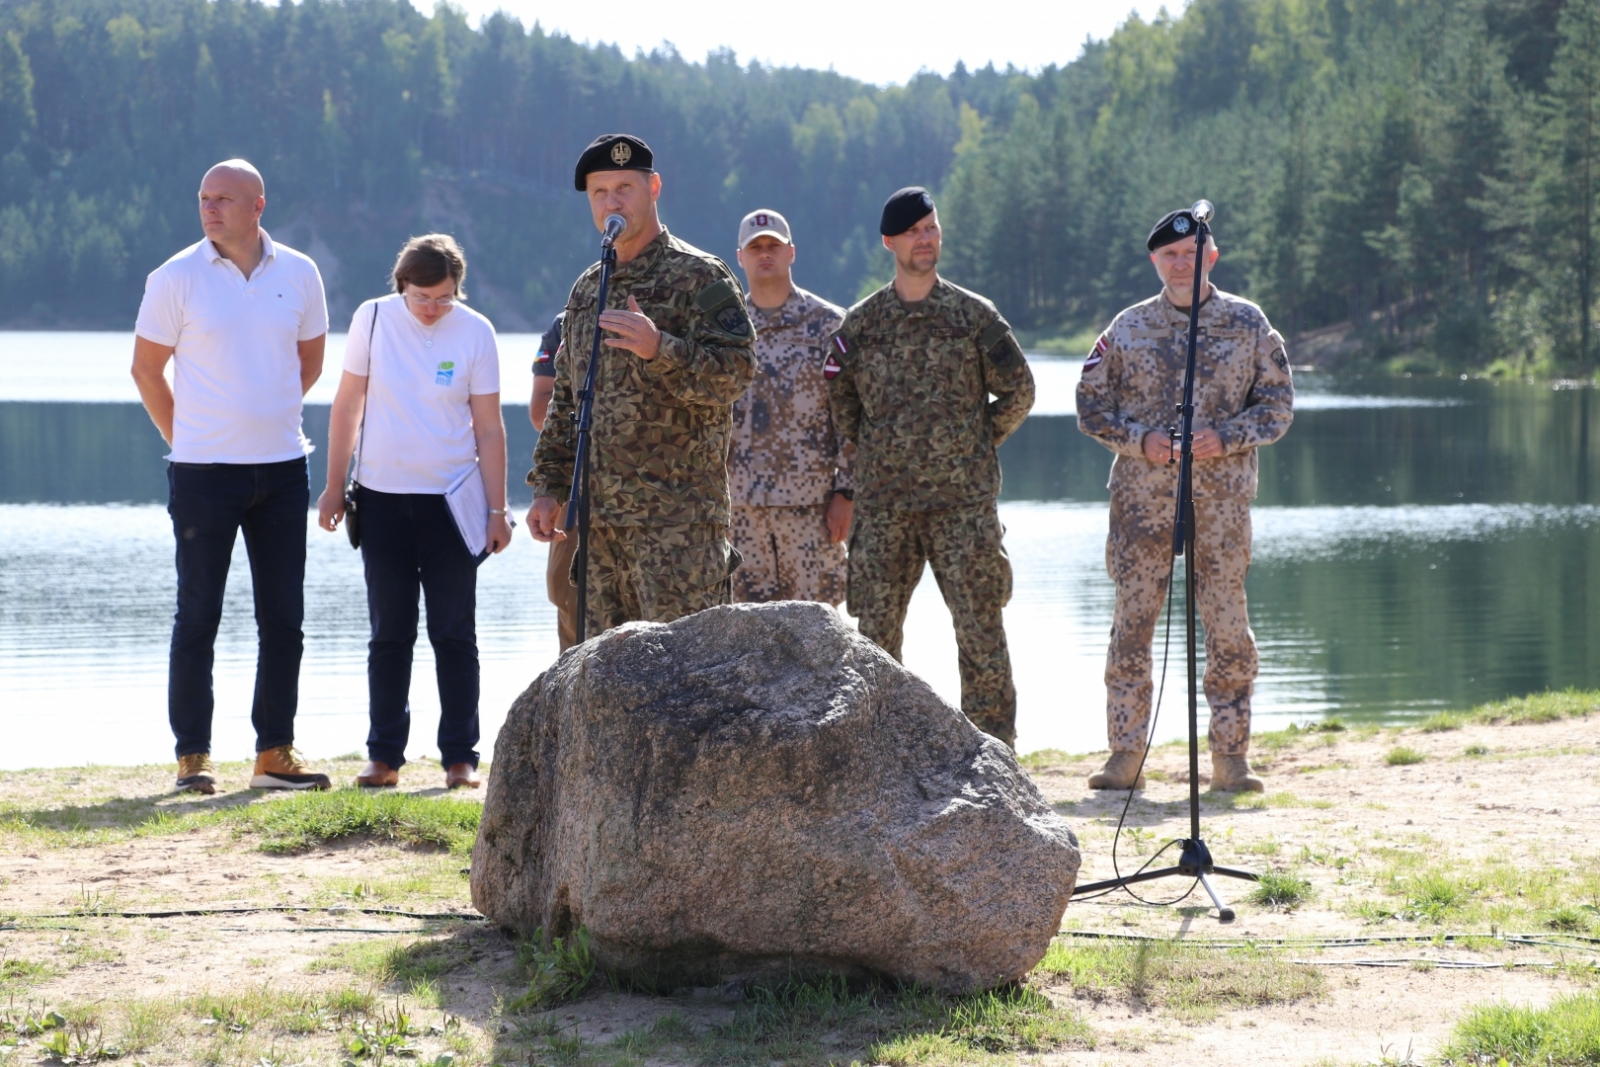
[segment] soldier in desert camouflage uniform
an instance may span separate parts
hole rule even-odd
[[[850,446],[835,429],[822,372],[826,343],[843,320],[843,310],[793,284],[791,270],[795,252],[788,223],[780,213],[764,209],[751,212],[740,222],[737,257],[750,285],[746,301],[757,329],[755,378],[749,391],[734,405],[734,439],[728,462],[733,505],[730,535],[744,560],[732,579],[734,602],[762,602],[793,599],[839,604],[845,597],[846,557],[844,545],[851,519]]]
[[[615,244],[618,259],[606,308],[597,308],[599,264],[581,274],[569,295],[550,415],[552,429],[570,426],[597,326],[605,332],[596,379],[590,455],[591,514],[586,625],[589,637],[631,620],[666,622],[729,600],[729,576],[739,560],[727,538],[729,503],[726,462],[731,432],[731,406],[752,380],[754,332],[738,286],[724,262],[668,234],[655,211],[662,183],[647,145],[628,135],[605,135],[585,149],[574,172],[576,189],[586,192],[597,229],[615,212],[628,222]],[[548,432],[540,436],[528,480],[536,495],[528,519],[531,533],[542,542],[564,537],[557,520],[570,491],[576,444],[567,432]]]
[[[859,618],[860,631],[899,660],[907,607],[926,563],[930,563],[956,627],[963,711],[977,727],[1014,745],[1016,700],[1001,613],[1012,592],[1012,574],[996,509],[1001,473],[996,447],[1023,422],[1034,400],[1034,380],[1015,336],[990,301],[937,277],[941,233],[932,198],[919,186],[898,191],[886,203],[879,229],[896,262],[895,280],[849,309],[824,366],[835,419],[842,433],[858,446],[853,470],[857,508],[849,555],[848,610]]]
[[[1178,466],[1169,432],[1181,396],[1195,268],[1194,217],[1180,210],[1160,220],[1146,241],[1164,292],[1122,311],[1099,339],[1085,363],[1077,394],[1078,427],[1117,454],[1110,473],[1111,504],[1106,566],[1118,592],[1106,670],[1110,760],[1088,783],[1096,789],[1143,785],[1139,771],[1152,703],[1152,641],[1172,569]],[[1204,626],[1206,663],[1204,689],[1211,713],[1209,731],[1214,789],[1260,791],[1264,785],[1248,768],[1250,704],[1258,654],[1248,620],[1244,583],[1251,556],[1250,502],[1257,490],[1257,449],[1281,438],[1292,421],[1293,385],[1283,339],[1256,304],[1217,289],[1207,278],[1199,316],[1194,427],[1197,608]],[[1208,243],[1203,268],[1207,275],[1219,255],[1214,243]]]

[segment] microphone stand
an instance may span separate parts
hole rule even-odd
[[[576,442],[573,473],[565,525],[570,528],[575,517],[579,541],[575,555],[577,602],[576,634],[577,644],[586,640],[587,584],[587,564],[590,540],[590,501],[588,472],[596,372],[601,353],[601,331],[597,318],[606,308],[612,271],[617,259],[613,235],[608,232],[602,240],[601,270],[596,305],[596,319],[591,351],[582,387],[578,394],[578,408],[574,417]]]
[[[1236,913],[1223,902],[1210,878],[1212,874],[1250,881],[1258,880],[1256,873],[1216,866],[1201,835],[1200,821],[1196,615],[1196,529],[1193,490],[1193,423],[1199,310],[1204,286],[1203,260],[1213,207],[1202,199],[1191,209],[1197,220],[1195,239],[1195,278],[1189,312],[1189,328],[1181,404],[1175,409],[1181,420],[1178,490],[1173,539],[1173,555],[1185,558],[1185,634],[1186,638],[1190,837],[1182,840],[1178,864],[1075,887],[1073,895],[1096,892],[1175,875],[1197,879],[1217,909],[1220,922],[1232,922]]]

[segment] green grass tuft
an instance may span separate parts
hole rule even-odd
[[[1034,973],[1063,977],[1077,992],[1098,999],[1136,999],[1166,1009],[1183,1020],[1203,1021],[1226,1009],[1291,1002],[1320,995],[1324,979],[1314,968],[1294,964],[1275,954],[1254,949],[1218,950],[1176,941],[1090,942],[1059,940],[1053,943]]]
[[[526,992],[508,1005],[508,1011],[517,1012],[544,1009],[575,999],[588,989],[596,975],[597,963],[586,928],[580,927],[569,936],[551,938],[547,948],[541,931],[518,946],[518,962],[529,972],[529,986]]]
[[[240,831],[261,835],[261,849],[270,852],[295,852],[338,839],[360,837],[399,844],[442,847],[463,855],[470,851],[482,812],[481,804],[469,801],[394,792],[376,793],[354,789],[341,789],[325,792],[298,792],[257,804],[232,809],[220,815]]]
[[[1516,725],[1553,722],[1572,717],[1584,717],[1600,710],[1600,690],[1581,690],[1571,688],[1557,692],[1547,691],[1543,693],[1511,698],[1477,706],[1465,715],[1472,721],[1487,723],[1504,723]]]
[[[1560,998],[1544,1009],[1503,1004],[1473,1008],[1457,1025],[1441,1056],[1445,1064],[1537,1064],[1543,1067],[1589,1067],[1600,1062],[1600,992],[1591,991]]]
[[[1415,749],[1405,746],[1399,746],[1390,750],[1385,757],[1386,764],[1393,766],[1401,766],[1412,765],[1422,762],[1426,759],[1425,754]]]
[[[1463,713],[1446,711],[1434,714],[1421,722],[1418,727],[1425,733],[1434,733],[1450,731],[1458,729],[1465,725],[1469,717]]]
[[[1480,757],[1490,754],[1490,748],[1480,743],[1476,743],[1464,747],[1463,751],[1464,755],[1471,757]]]
[[[1262,873],[1247,899],[1256,905],[1277,910],[1288,911],[1309,899],[1312,894],[1311,882],[1282,872],[1268,870]]]

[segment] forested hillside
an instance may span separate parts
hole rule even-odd
[[[496,16],[475,29],[445,6],[428,16],[393,0],[305,0],[273,6],[235,0],[3,0],[0,4],[0,324],[128,327],[147,271],[198,236],[192,196],[205,165],[235,153],[256,161],[268,178],[268,228],[317,256],[339,316],[377,289],[403,237],[429,227],[457,232],[473,259],[474,300],[506,328],[541,327],[591,254],[595,236],[569,175],[577,151],[597,133],[626,128],[652,143],[666,183],[663,214],[677,233],[729,259],[737,217],[762,204],[786,211],[796,229],[801,283],[846,303],[888,272],[876,239],[877,207],[894,187],[920,181],[941,195],[949,277],[991,295],[1015,324],[1038,339],[1081,332],[1153,289],[1141,239],[1156,215],[1204,195],[1217,202],[1222,285],[1251,295],[1312,354],[1349,332],[1345,349],[1450,369],[1490,365],[1550,373],[1592,369],[1600,142],[1600,0],[1195,0],[1178,18],[1128,22],[1108,42],[1063,45],[1064,65],[1033,74],[959,69],[884,90],[824,71],[741,66],[727,54],[697,64],[670,53],[626,58]]]

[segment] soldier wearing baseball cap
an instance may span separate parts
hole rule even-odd
[[[606,134],[586,146],[575,165],[575,187],[586,195],[595,229],[604,232],[607,217],[619,214],[626,224],[614,242],[616,261],[606,307],[597,307],[600,264],[591,265],[573,285],[566,307],[549,420],[564,431],[540,435],[528,479],[536,497],[528,516],[531,535],[545,543],[567,537],[561,515],[573,480],[575,444],[567,432],[598,330],[602,337],[592,418],[586,629],[587,637],[632,620],[666,622],[730,600],[730,578],[739,560],[728,539],[729,501],[726,459],[732,430],[731,406],[751,383],[754,331],[737,282],[725,262],[669,234],[656,211],[663,183],[648,144],[630,134]]]
[[[751,389],[734,406],[734,435],[728,463],[732,501],[732,541],[744,559],[732,582],[735,602],[809,600],[838,605],[845,597],[845,547],[852,514],[850,463],[853,452],[833,422],[823,371],[827,341],[843,320],[841,308],[793,284],[792,269],[796,253],[787,219],[772,209],[758,209],[744,216],[738,229],[737,256],[748,282],[747,302],[758,333],[754,351],[757,370]]]
[[[1105,673],[1110,758],[1087,782],[1092,789],[1140,788],[1152,700],[1152,642],[1172,571],[1173,524],[1178,472],[1174,443],[1168,433],[1182,389],[1196,270],[1202,272],[1197,359],[1206,370],[1205,387],[1196,390],[1192,448],[1196,543],[1197,604],[1205,633],[1205,696],[1210,708],[1209,739],[1215,791],[1263,790],[1264,784],[1248,764],[1252,692],[1259,658],[1249,625],[1245,589],[1252,537],[1250,502],[1257,490],[1257,449],[1282,437],[1293,419],[1293,384],[1283,340],[1257,305],[1213,286],[1208,277],[1220,254],[1211,239],[1196,263],[1196,221],[1187,209],[1164,214],[1145,241],[1163,291],[1120,312],[1097,341],[1084,364],[1077,395],[1078,427],[1115,454],[1110,477],[1111,500],[1106,559],[1117,592]]]
[[[929,562],[955,623],[964,714],[979,728],[1014,746],[1016,698],[1001,610],[1011,595],[1012,577],[996,506],[1000,483],[999,444],[1021,424],[1034,402],[1031,370],[1009,326],[990,300],[942,280],[936,271],[943,237],[934,200],[925,188],[914,186],[898,190],[885,201],[879,222],[884,245],[895,257],[894,280],[849,309],[822,368],[837,424],[857,448],[853,472],[856,512],[849,553],[847,609],[859,618],[860,631],[899,660],[909,599]]]

